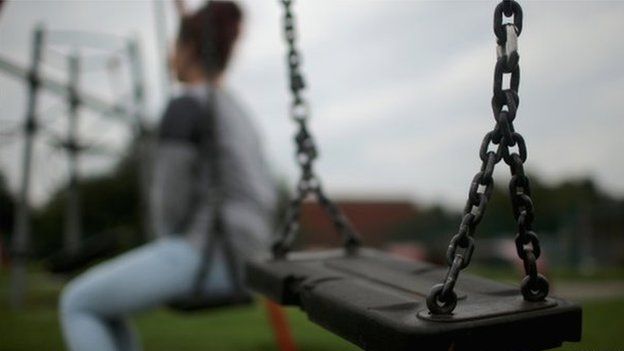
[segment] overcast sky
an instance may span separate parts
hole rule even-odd
[[[321,146],[319,169],[329,190],[342,197],[397,197],[421,202],[460,206],[465,198],[470,180],[479,167],[478,148],[483,135],[494,126],[490,106],[495,50],[491,19],[495,1],[419,1],[303,0],[295,2],[305,74],[308,80],[313,117],[311,124]],[[624,1],[521,1],[525,17],[523,31],[519,41],[522,75],[520,90],[521,103],[515,125],[524,136],[530,153],[526,168],[550,184],[572,177],[593,176],[602,188],[624,196],[623,113],[621,108],[624,96],[624,39]],[[28,64],[30,35],[36,22],[43,22],[48,30],[75,30],[107,33],[140,39],[151,120],[154,124],[166,101],[163,92],[154,21],[153,1],[8,1],[0,14],[0,54],[24,65]],[[241,1],[247,16],[245,35],[232,66],[227,85],[244,103],[264,135],[266,150],[275,173],[293,180],[295,173],[291,143],[293,127],[286,115],[288,104],[279,1],[266,0]],[[38,146],[34,198],[41,198],[64,178],[64,156],[41,141]],[[0,73],[0,129],[11,130],[24,115],[26,85]],[[80,127],[84,139],[104,141],[120,151],[128,135],[124,128],[84,112]],[[128,82],[124,69],[112,78],[93,67],[80,81],[83,88],[108,98],[123,92]],[[19,139],[0,136],[0,166],[14,188],[18,178]],[[53,97],[43,96],[41,111],[53,110],[44,119],[52,131],[63,132],[65,120],[62,107]],[[64,62],[59,52],[67,48],[59,44],[46,55],[47,73],[65,80]],[[82,162],[84,172],[104,170],[113,159],[99,156]],[[166,2],[168,36],[173,37],[176,25],[173,6]],[[497,171],[501,181],[507,181],[508,173],[501,165]]]

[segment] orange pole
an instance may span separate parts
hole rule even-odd
[[[264,299],[264,303],[268,313],[271,325],[279,351],[298,351],[288,323],[287,317],[283,309],[277,304],[267,299]]]

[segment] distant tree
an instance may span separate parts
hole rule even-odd
[[[116,236],[115,240],[121,239],[121,250],[140,244],[144,239],[141,234],[143,232],[140,209],[140,192],[137,174],[139,163],[135,152],[130,152],[108,173],[96,176],[86,177],[80,180],[80,184],[83,236],[84,241],[106,240],[109,233]],[[65,205],[67,196],[65,187],[61,187],[46,204],[34,213],[34,245],[39,257],[45,257],[62,250],[65,209]],[[279,197],[277,226],[288,203],[288,185],[282,178],[278,183]]]
[[[562,183],[551,186],[546,185],[535,176],[531,176],[531,187],[535,210],[535,218],[534,227],[538,235],[543,238],[555,238],[562,230],[567,231],[573,245],[581,245],[581,240],[597,240],[602,247],[610,248],[616,257],[611,257],[616,261],[624,263],[624,250],[619,250],[624,244],[624,199],[617,199],[601,191],[591,179],[568,180]],[[433,252],[444,252],[449,239],[457,232],[461,217],[461,211],[444,209],[438,206],[420,210],[414,218],[390,235],[389,239],[397,241],[411,240],[424,242]],[[490,200],[485,214],[475,233],[476,239],[483,238],[503,237],[511,240],[515,237],[516,225],[512,212],[507,185],[498,181]],[[584,234],[592,237],[588,239],[581,239]]]
[[[12,232],[14,217],[15,203],[12,195],[9,191],[4,174],[0,172],[0,234],[8,236]]]
[[[81,199],[81,215],[83,235],[83,242],[102,234],[116,235],[123,232],[122,241],[129,246],[139,243],[141,236],[141,225],[139,209],[139,190],[137,176],[137,165],[135,153],[130,153],[122,159],[110,173],[80,179],[79,188]],[[44,206],[36,211],[34,217],[34,246],[39,256],[47,256],[62,249],[63,234],[65,217],[65,205],[67,197],[66,189],[62,186],[50,199]]]

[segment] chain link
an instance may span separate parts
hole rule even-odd
[[[274,258],[284,258],[292,246],[299,228],[299,222],[302,203],[309,195],[316,198],[331,220],[337,232],[341,234],[347,252],[353,252],[359,245],[360,241],[359,236],[348,220],[339,209],[324,192],[319,179],[314,171],[314,162],[318,156],[316,144],[307,124],[309,117],[309,107],[301,92],[305,89],[305,81],[300,70],[301,56],[296,46],[296,39],[295,20],[291,8],[292,0],[281,0],[284,10],[284,34],[287,45],[287,62],[289,70],[289,83],[292,100],[290,114],[298,129],[295,135],[296,153],[296,160],[300,168],[301,173],[296,188],[296,193],[287,210],[280,237],[273,245],[272,250]]]
[[[515,131],[513,124],[519,103],[518,93],[520,78],[519,56],[517,39],[522,30],[523,15],[521,6],[514,0],[503,0],[494,10],[494,32],[497,38],[497,60],[494,73],[492,108],[496,124],[494,129],[486,134],[482,142],[479,153],[482,163],[480,171],[473,177],[458,233],[452,237],[447,251],[446,258],[449,268],[443,284],[434,285],[427,298],[427,306],[432,314],[450,314],[456,308],[457,296],[453,290],[457,281],[460,271],[469,265],[474,249],[474,232],[483,217],[494,188],[492,175],[495,167],[502,159],[509,167],[512,175],[509,185],[509,189],[514,218],[517,222],[517,233],[515,241],[518,256],[523,260],[526,276],[521,283],[521,292],[527,301],[542,301],[548,294],[549,287],[547,280],[537,272],[537,263],[541,250],[538,237],[532,230],[534,212],[529,179],[525,174],[523,165],[527,158],[527,148],[523,137]],[[508,88],[504,87],[504,74],[510,75]],[[510,150],[515,147],[517,151]],[[494,150],[489,149],[494,145]]]

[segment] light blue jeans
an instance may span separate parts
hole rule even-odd
[[[140,342],[128,319],[129,315],[160,306],[167,302],[190,293],[194,287],[201,259],[200,251],[182,238],[172,237],[152,242],[92,268],[70,282],[63,290],[60,305],[60,316],[63,334],[68,349],[72,351],[132,351],[141,349]],[[233,289],[231,280],[227,275],[227,269],[221,256],[212,260],[206,284],[209,293],[224,294]]]

